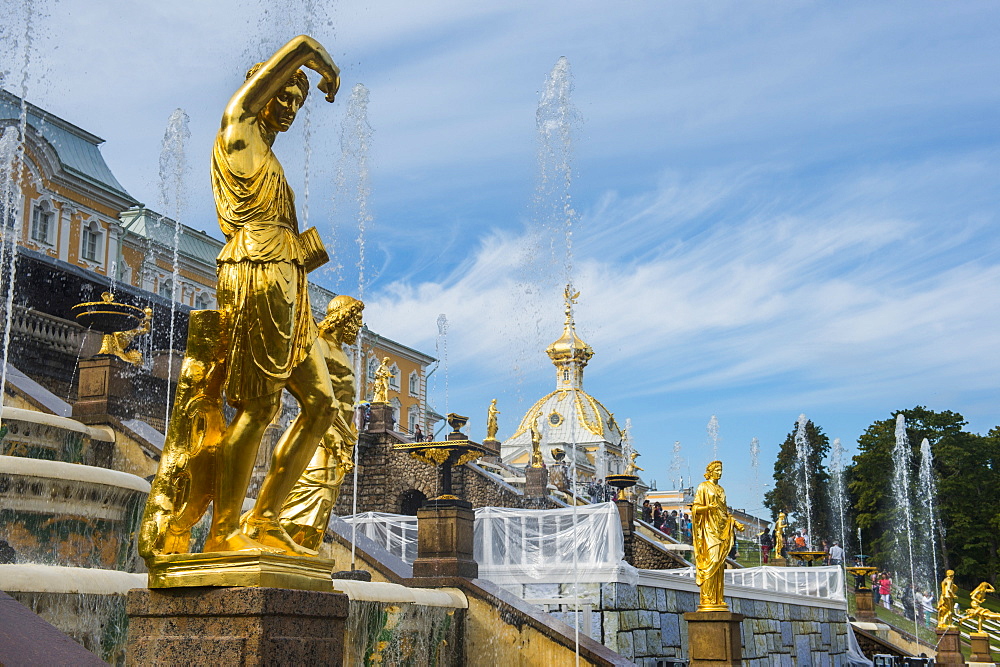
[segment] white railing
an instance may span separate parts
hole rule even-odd
[[[350,525],[356,523],[359,533],[372,540],[407,563],[412,564],[417,555],[417,517],[413,516],[374,512],[367,512],[341,518]]]
[[[831,600],[846,601],[844,570],[838,566],[798,567],[777,567],[763,566],[759,567],[725,570],[725,585],[764,590],[780,594],[801,595]],[[669,570],[670,575],[680,576],[693,579],[695,575],[695,568]]]

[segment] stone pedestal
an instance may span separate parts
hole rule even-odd
[[[741,665],[742,647],[740,625],[744,615],[728,612],[692,612],[683,614],[687,624],[689,655],[689,667],[730,665],[737,666]]]
[[[621,526],[623,534],[623,539],[625,555],[625,561],[635,566],[634,549],[635,536],[634,535],[635,506],[630,500],[616,500],[615,503],[619,513]]]
[[[369,418],[366,431],[370,433],[383,433],[392,429],[395,424],[393,406],[387,403],[372,403],[370,406]]]
[[[72,418],[87,424],[96,424],[107,423],[107,416],[126,418],[132,417],[127,405],[134,395],[134,384],[131,379],[135,371],[134,367],[117,357],[102,355],[79,361],[78,400],[73,406]]]
[[[989,635],[982,633],[971,633],[970,638],[971,648],[970,663],[983,663],[994,664],[993,658],[990,650],[989,639]]]
[[[872,619],[876,618],[871,590],[869,589],[863,589],[855,592],[855,599],[858,619]]]
[[[127,664],[147,667],[163,665],[343,665],[344,627],[348,612],[348,598],[344,594],[269,588],[216,588],[200,587],[162,590],[134,589],[128,592],[127,611],[129,618]]]
[[[525,470],[526,483],[525,481],[525,496],[533,498],[542,498],[547,496],[548,476],[548,470],[544,467],[537,468],[528,466]]]
[[[418,511],[418,553],[413,565],[413,577],[453,577],[478,578],[478,565],[474,558],[474,513],[470,502],[459,500],[444,500],[434,499]]]
[[[960,642],[960,634],[958,628],[950,628],[946,630],[937,629],[936,631],[938,638],[938,651],[935,660],[935,664],[944,667],[957,667],[965,665],[964,657],[961,651]],[[871,599],[870,594],[867,598]]]

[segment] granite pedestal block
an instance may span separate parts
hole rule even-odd
[[[971,652],[969,662],[974,663],[981,663],[994,664],[993,658],[990,650],[989,635],[982,633],[970,633]]]
[[[950,628],[946,630],[935,630],[939,639],[937,647],[938,651],[935,660],[935,664],[944,667],[956,667],[965,665],[965,660],[960,648],[960,634],[958,628]]]
[[[525,496],[533,498],[540,498],[547,496],[548,476],[548,470],[544,467],[534,468],[536,467],[529,467],[525,469]]]
[[[870,590],[863,590],[856,592],[855,597],[857,616],[858,619],[875,619],[876,617],[872,595]]]
[[[192,587],[169,589],[134,589],[128,592],[127,609],[129,619],[127,661],[129,665],[156,666],[179,665],[343,665],[344,627],[348,612],[348,597],[339,593],[251,587],[230,588]]]
[[[478,578],[478,565],[474,557],[474,513],[469,502],[458,500],[443,500],[434,499],[418,511],[418,553],[413,565],[413,577],[453,577]]]
[[[684,613],[684,618],[687,623],[690,667],[706,667],[737,666],[741,665],[742,649],[740,626],[744,615],[728,612],[695,612]]]

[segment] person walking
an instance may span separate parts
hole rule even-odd
[[[838,542],[834,541],[829,551],[829,564],[838,566],[843,564],[845,555],[844,549],[840,546]]]
[[[654,503],[652,512],[654,528],[661,531],[663,530],[664,518],[664,514],[661,503],[657,501]]]
[[[769,531],[766,529],[760,533],[759,538],[762,560],[762,564],[768,564],[770,552],[774,545],[773,540]]]
[[[887,572],[882,572],[879,582],[879,592],[882,604],[887,610],[891,610],[891,578]]]

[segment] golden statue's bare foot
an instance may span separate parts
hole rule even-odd
[[[203,551],[208,552],[241,551],[247,551],[258,550],[267,553],[284,553],[284,549],[271,547],[254,540],[241,531],[238,531],[227,537],[210,537],[206,542]]]
[[[317,556],[319,552],[301,546],[294,542],[278,522],[271,519],[264,519],[251,516],[245,516],[242,525],[244,531],[252,539],[264,545],[278,549],[287,554],[305,556]]]

